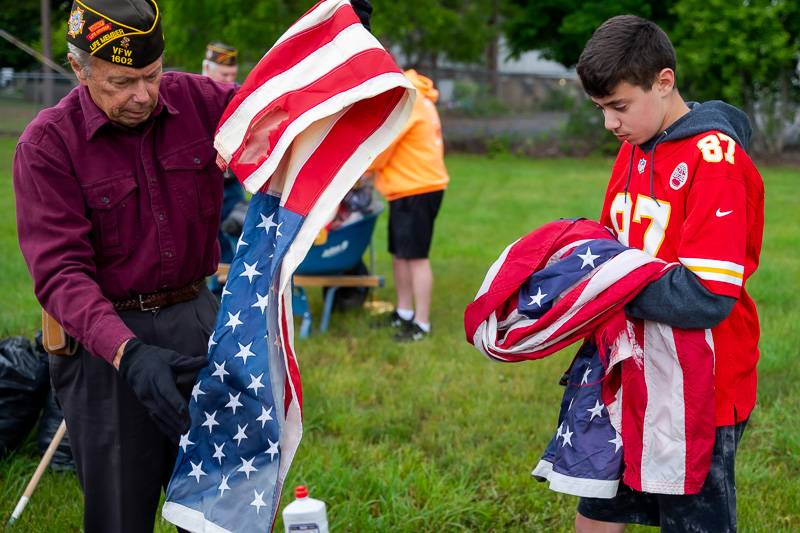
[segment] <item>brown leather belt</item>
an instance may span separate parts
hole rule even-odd
[[[205,282],[204,280],[198,280],[182,288],[146,294],[141,294],[136,297],[113,302],[114,307],[119,311],[130,310],[153,311],[161,308],[191,300],[197,297]]]

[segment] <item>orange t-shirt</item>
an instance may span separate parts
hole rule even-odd
[[[441,131],[441,123],[435,105],[438,95],[432,81],[413,70],[409,70],[404,73],[417,90],[417,96],[410,118],[394,142],[380,155],[375,159],[369,169],[377,172],[376,187],[388,201],[408,196],[427,193],[445,189],[450,180],[444,162],[444,150]]]

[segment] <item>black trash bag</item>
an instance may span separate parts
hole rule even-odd
[[[50,389],[37,430],[37,443],[40,456],[44,455],[63,419],[63,413],[56,400],[54,392]],[[50,463],[50,467],[56,471],[75,471],[75,466],[71,451],[68,433],[65,433],[54,454]]]
[[[0,458],[17,448],[31,431],[37,420],[49,387],[48,367],[47,358],[36,350],[30,341],[23,337],[13,337],[0,340]]]

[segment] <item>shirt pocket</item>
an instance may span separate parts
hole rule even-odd
[[[213,147],[211,139],[203,139],[193,142],[171,153],[160,158],[161,165],[165,172],[166,178],[170,192],[176,199],[182,210],[187,217],[193,220],[210,217],[214,215],[218,218],[221,206],[223,180],[221,172],[216,165],[215,160],[216,152]]]
[[[96,235],[95,239],[102,247],[101,252],[109,252],[118,250],[123,242],[120,236],[123,224],[132,223],[137,217],[137,200],[135,192],[138,186],[132,174],[128,173],[96,183],[84,186],[84,193],[91,215],[93,226],[93,231]]]

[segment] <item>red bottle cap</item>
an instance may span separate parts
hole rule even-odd
[[[299,499],[300,498],[304,498],[308,496],[308,491],[306,487],[301,485],[302,486],[297,486],[295,489],[295,497]]]

